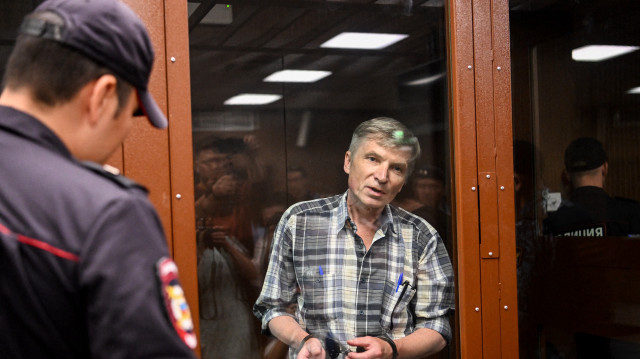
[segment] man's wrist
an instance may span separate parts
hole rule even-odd
[[[381,339],[388,343],[390,346],[392,350],[392,359],[396,359],[398,357],[398,353],[397,348],[394,341],[390,338],[386,336],[378,336],[377,338]]]
[[[298,345],[296,352],[297,353],[299,353],[302,348],[303,348],[305,343],[310,339],[312,338],[316,338],[313,334],[309,334],[305,337],[304,337]]]

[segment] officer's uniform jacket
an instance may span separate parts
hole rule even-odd
[[[170,259],[162,226],[144,188],[123,177],[112,174],[93,164],[84,165],[75,160],[59,138],[43,124],[31,116],[8,107],[0,106],[0,309],[0,357],[13,358],[194,358],[188,345],[195,346],[190,315],[177,279],[175,266]]]
[[[609,196],[603,188],[592,186],[585,186],[574,189],[571,194],[570,200],[565,200],[557,212],[551,212],[544,222],[545,232],[556,236],[591,237],[640,235],[640,204],[632,200]]]

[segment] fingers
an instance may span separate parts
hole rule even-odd
[[[368,337],[360,337],[349,340],[347,342],[349,345],[362,348],[364,350],[361,352],[352,352],[348,354],[348,358],[355,359],[385,359],[389,357],[387,354],[390,350],[389,344],[380,339],[373,337],[366,336]]]
[[[220,237],[220,238],[224,239],[224,237],[228,235],[229,231],[229,227],[220,225],[214,225],[214,226],[210,228],[212,229],[211,234],[212,237]]]
[[[325,359],[325,353],[321,343],[317,338],[311,338],[305,342],[303,347],[300,350],[298,354],[297,359]]]
[[[211,186],[212,192],[215,196],[219,196],[228,195],[235,193],[237,182],[233,175],[225,175],[221,177]]]

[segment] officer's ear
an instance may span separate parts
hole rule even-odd
[[[602,174],[605,178],[607,176],[608,172],[608,162],[605,162],[602,167]]]
[[[106,74],[101,76],[89,85],[92,86],[89,99],[89,122],[91,126],[97,125],[101,119],[106,119],[111,120],[115,114],[118,108],[117,83],[117,79],[112,74]]]

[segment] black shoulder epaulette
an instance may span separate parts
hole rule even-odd
[[[93,162],[87,161],[83,161],[79,163],[84,167],[101,176],[109,179],[120,186],[124,188],[139,188],[146,192],[149,192],[146,188],[133,180],[120,174],[120,171],[116,168],[112,166],[108,165],[101,165]]]

